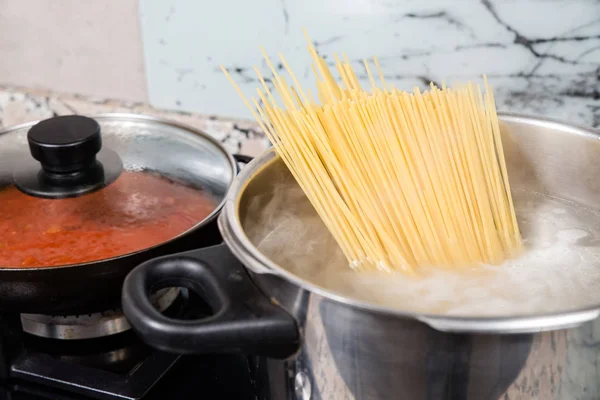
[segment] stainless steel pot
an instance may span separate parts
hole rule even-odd
[[[227,245],[154,260],[140,265],[127,277],[123,290],[123,308],[133,326],[147,342],[158,348],[183,353],[242,351],[255,356],[251,365],[262,390],[262,398],[281,399],[548,399],[600,399],[600,373],[596,365],[600,352],[600,303],[574,310],[567,305],[553,313],[479,318],[421,314],[379,305],[340,294],[299,277],[259,252],[254,244],[247,216],[251,202],[266,202],[278,188],[275,184],[288,171],[273,151],[268,151],[248,165],[234,182],[219,220],[219,226]],[[512,186],[565,198],[594,209],[600,194],[599,169],[594,160],[600,153],[600,133],[586,128],[566,125],[555,121],[502,113],[502,133]],[[176,321],[165,317],[152,308],[148,299],[151,291],[176,284],[198,291],[212,307],[215,315],[202,321]],[[229,249],[242,264],[244,268],[230,255]]]

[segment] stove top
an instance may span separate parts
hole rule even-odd
[[[147,400],[172,400],[232,399],[239,400],[256,399],[253,386],[250,379],[247,359],[242,356],[224,355],[216,356],[189,356],[181,357],[171,369],[142,399]],[[0,385],[0,399],[13,400],[79,400],[101,398],[96,396],[92,397],[29,382],[19,381]],[[113,397],[125,399],[127,397]]]
[[[21,314],[21,324],[24,332],[40,337],[69,340],[88,339],[104,337],[128,331],[131,327],[121,309],[117,308],[105,311],[81,315],[55,315],[33,314]],[[151,296],[151,300],[157,309],[162,312],[175,305],[181,292],[179,288],[166,288],[158,291]]]
[[[240,355],[180,356],[157,351],[148,347],[129,329],[116,330],[109,335],[99,334],[107,327],[123,326],[114,322],[122,319],[118,309],[109,312],[76,316],[40,316],[0,315],[0,400],[62,399],[67,400],[98,399],[110,400],[159,399],[255,399],[248,358]],[[210,311],[198,297],[184,289],[177,289],[177,300],[171,295],[160,297],[168,299],[169,307],[165,312],[183,319],[204,318]],[[162,309],[166,303],[156,305]]]

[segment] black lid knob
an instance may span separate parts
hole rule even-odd
[[[21,191],[34,196],[48,198],[62,198],[79,196],[104,187],[117,179],[121,172],[123,167],[121,159],[114,151],[107,149],[102,149],[101,127],[94,119],[77,115],[55,117],[39,122],[30,129],[27,135],[31,155],[38,163],[31,159],[25,160],[17,168],[13,174],[13,182]]]
[[[96,161],[96,155],[100,150],[102,146],[100,131],[100,125],[93,119],[77,115],[71,115],[51,118],[40,122],[30,129],[27,136],[31,153],[34,158],[39,161],[46,171],[57,173],[68,173],[78,171],[91,166]]]

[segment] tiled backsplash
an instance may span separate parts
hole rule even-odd
[[[261,44],[273,59],[282,52],[304,85],[314,86],[302,28],[306,27],[318,50],[331,60],[334,52],[347,52],[364,84],[368,81],[359,60],[377,55],[387,80],[404,89],[433,82],[473,79],[486,73],[495,87],[500,109],[545,114],[551,109],[556,118],[573,119],[576,115],[586,120],[600,118],[597,103],[600,81],[600,2],[584,0],[487,0],[475,1],[433,0],[421,1],[399,0],[260,0],[246,1],[224,0],[140,0],[141,19],[150,102],[155,106],[211,114],[245,117],[249,115],[218,68],[221,63],[231,71],[246,93],[252,94],[257,84],[252,68],[256,64],[264,74],[269,72],[258,49]]]

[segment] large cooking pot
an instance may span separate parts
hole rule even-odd
[[[269,214],[253,215],[282,190],[281,182],[292,178],[280,158],[271,150],[249,164],[234,181],[218,223],[226,245],[151,260],[134,269],[125,280],[122,299],[124,311],[135,330],[153,347],[177,353],[196,353],[241,351],[253,356],[251,365],[265,399],[472,399],[600,399],[600,376],[596,365],[600,353],[600,302],[574,307],[566,304],[544,313],[475,317],[416,312],[378,303],[316,284],[311,275],[292,272],[292,259],[302,254],[302,244],[294,243],[294,229],[289,236],[289,246],[268,257],[256,248],[262,238],[257,227],[272,224]],[[596,209],[600,193],[599,168],[596,160],[600,155],[600,133],[550,120],[510,114],[501,114],[502,133],[512,188],[564,198],[588,208]],[[184,286],[198,292],[213,309],[212,317],[194,321],[179,321],[164,316],[150,305],[149,296],[155,290],[171,286]],[[325,251],[318,246],[304,249],[304,253],[319,251],[311,257],[316,267],[322,267],[336,249]],[[290,208],[308,205],[290,200]]]
[[[139,240],[131,235],[140,219],[151,222],[160,210],[143,202],[163,201],[151,188],[138,182],[162,183],[162,196],[176,191],[209,196],[211,203],[198,219],[178,223],[179,230],[162,236],[159,242],[107,257],[83,262],[44,265],[47,254],[32,254],[40,260],[29,261],[34,265],[0,263],[0,312],[70,315],[93,313],[120,306],[121,283],[129,271],[141,262],[163,255],[197,248],[199,243],[210,245],[220,242],[216,219],[236,171],[235,159],[214,139],[192,128],[152,117],[126,114],[105,114],[92,117],[76,116],[62,116],[12,127],[0,132],[0,203],[0,212],[8,229],[0,229],[0,260],[12,260],[20,242],[36,243],[36,238],[54,237],[48,241],[47,251],[65,239],[69,229],[72,240],[74,219],[83,231],[89,226],[113,229],[111,239],[115,249],[124,240]],[[98,248],[97,243],[91,241],[76,250],[63,246],[62,256],[76,255],[79,260]],[[163,210],[161,216],[169,224],[169,210]],[[147,178],[152,175],[152,181],[139,181],[141,175]],[[171,211],[179,206],[171,203]]]

